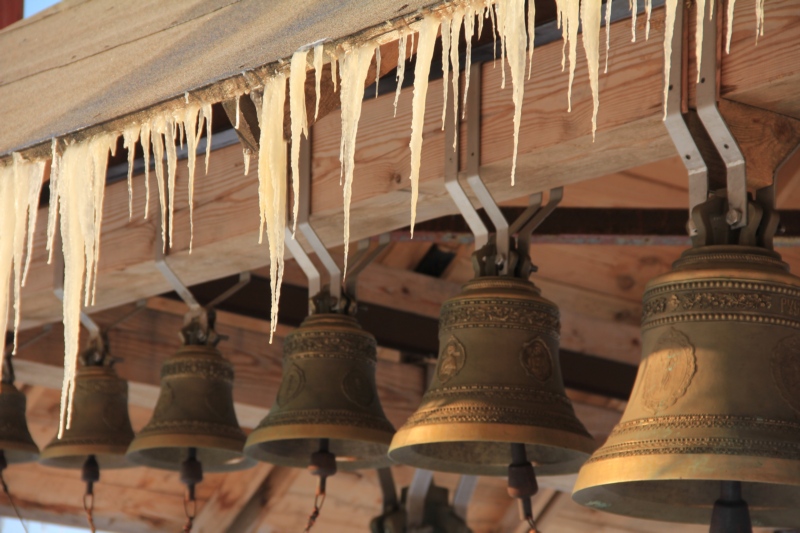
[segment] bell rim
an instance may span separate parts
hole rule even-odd
[[[642,482],[684,481],[688,483],[708,481],[717,482],[730,481],[730,475],[726,476],[725,472],[736,471],[736,481],[800,488],[800,462],[790,459],[779,459],[754,456],[731,456],[715,454],[683,454],[661,456],[673,459],[666,466],[664,460],[654,461],[652,457],[620,457],[587,463],[581,469],[573,489],[572,498],[578,504],[618,515],[683,523],[709,524],[714,498],[709,499],[707,506],[687,506],[665,503],[660,500],[644,500],[639,497],[634,505],[627,506],[621,511],[602,499],[604,495],[624,498],[609,491],[608,487],[612,485]],[[750,512],[754,527],[797,527],[800,523],[800,513],[794,511],[798,517],[794,523],[779,522],[773,519],[781,514],[774,508],[761,511],[751,508]],[[687,464],[704,466],[703,476],[687,476]],[[765,459],[770,460],[769,481],[765,480]],[[783,513],[791,513],[792,509],[785,509]],[[732,461],[736,462],[735,466],[730,465]]]
[[[100,465],[101,469],[119,469],[137,466],[127,460],[125,453],[128,447],[117,445],[60,444],[53,442],[42,450],[39,457],[39,463],[45,466],[68,469],[79,468],[89,455],[94,455]]]
[[[244,455],[243,450],[244,439],[240,440],[207,435],[184,433],[167,433],[136,436],[127,449],[126,458],[135,465],[174,471],[180,470],[180,462],[161,461],[153,460],[145,452],[161,449],[178,449],[195,448],[217,452],[230,452],[242,458],[234,463],[225,462],[217,463],[203,462],[203,470],[208,473],[219,472],[228,472],[248,469],[255,465],[254,461]]]
[[[38,447],[31,438],[29,442],[24,442],[17,440],[0,440],[0,451],[2,451],[8,464],[20,464],[38,461],[41,453]]]
[[[574,458],[560,463],[536,465],[537,475],[546,476],[574,474],[599,446],[592,437],[557,429],[538,427],[522,427],[511,424],[460,423],[460,424],[440,424],[400,428],[396,434],[389,449],[388,456],[396,463],[437,471],[475,475],[502,476],[507,475],[508,464],[496,465],[480,465],[454,461],[444,462],[437,458],[428,457],[415,451],[414,446],[422,444],[439,444],[451,442],[521,443],[565,450],[574,453]]]
[[[273,464],[298,468],[304,468],[308,467],[308,461],[300,460],[293,461],[290,457],[265,451],[261,446],[265,443],[285,440],[308,439],[321,439],[342,440],[383,445],[387,448],[381,456],[360,460],[344,462],[337,461],[337,468],[342,471],[347,471],[387,467],[393,464],[387,453],[394,433],[376,429],[358,428],[329,424],[293,424],[270,426],[257,428],[249,435],[244,448],[245,455],[252,459]],[[357,434],[363,438],[353,438],[353,429],[357,430]]]

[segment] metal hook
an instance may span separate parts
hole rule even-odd
[[[667,100],[667,110],[664,122],[670,136],[688,173],[689,189],[689,214],[698,205],[708,200],[708,168],[698,148],[682,114],[683,86],[684,39],[686,7],[681,3],[676,9],[676,16],[672,41],[672,52],[670,64],[670,73]],[[691,218],[688,224],[690,235],[697,235],[697,229]]]
[[[342,275],[340,269],[327,249],[318,236],[310,222],[311,158],[311,149],[310,140],[301,137],[299,179],[299,189],[297,226],[300,231],[329,274],[329,289],[335,310],[341,306],[342,292]],[[322,288],[319,270],[315,267],[308,254],[300,243],[294,238],[287,224],[285,241],[288,248],[308,278],[309,284],[309,297],[312,298],[321,292]],[[313,311],[313,306],[310,302],[310,311]]]

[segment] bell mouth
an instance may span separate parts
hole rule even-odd
[[[425,469],[471,475],[506,476],[511,459],[510,443],[525,443],[527,457],[534,465],[537,476],[550,476],[576,473],[597,447],[595,440],[588,436],[555,429],[536,427],[522,427],[506,424],[449,424],[441,427],[429,426],[418,426],[399,430],[392,442],[388,456],[395,462]]]
[[[348,471],[389,467],[392,463],[387,454],[393,434],[385,431],[362,428],[352,428],[333,425],[299,425],[268,426],[257,429],[252,432],[245,447],[245,454],[252,459],[277,465],[298,468],[308,468],[311,455],[320,448],[320,439],[329,439],[329,451],[335,455],[338,470]]]
[[[573,500],[585,506],[611,513],[646,519],[674,522],[705,524],[710,522],[715,501],[719,499],[721,482],[726,481],[733,475],[742,482],[742,498],[748,505],[753,527],[792,528],[800,526],[800,466],[797,461],[757,457],[736,458],[734,462],[725,456],[705,455],[681,456],[673,462],[667,454],[660,461],[650,457],[626,457],[587,463],[581,470],[573,494]]]
[[[242,454],[242,441],[237,439],[229,439],[200,435],[167,435],[149,435],[137,437],[130,445],[126,458],[136,465],[178,471],[186,458],[188,448],[197,448],[197,460],[201,462],[204,473],[227,472],[248,469],[256,463]]]
[[[6,460],[7,464],[19,464],[23,463],[34,462],[38,460],[40,453],[38,448],[31,438],[30,442],[13,441],[5,440],[0,440],[0,448]]]
[[[125,454],[126,446],[93,446],[90,450],[84,445],[73,445],[55,446],[51,445],[43,450],[39,462],[45,466],[68,469],[81,469],[89,455],[94,455],[101,470],[128,468],[136,465],[127,460]]]

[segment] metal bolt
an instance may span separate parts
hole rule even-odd
[[[740,222],[742,218],[742,214],[739,210],[735,209],[729,209],[726,215],[726,222],[732,226]]]

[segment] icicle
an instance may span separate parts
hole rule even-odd
[[[406,63],[406,52],[407,36],[402,34],[398,42],[398,61],[396,75],[397,85],[395,93],[394,108],[394,116],[396,117],[398,101],[402,90],[402,88]]]
[[[502,72],[501,83],[501,89],[504,89],[506,85],[506,76],[505,61],[507,53],[506,48],[507,44],[506,39],[503,33],[503,28],[501,27],[503,24],[500,20],[499,12],[503,6],[499,3],[494,5],[493,16],[494,14],[494,26],[500,36],[501,48],[501,68]],[[523,16],[523,28],[524,26],[524,14]]]
[[[532,72],[532,63],[535,41],[535,27],[536,7],[535,0],[528,2],[527,24],[528,38],[528,56],[529,62],[528,79],[530,79]],[[611,0],[608,0],[609,4]]]
[[[350,208],[352,193],[355,148],[359,118],[360,118],[364,87],[374,51],[377,46],[373,43],[366,43],[347,52],[342,61],[341,114],[341,125],[342,135],[340,149],[341,174],[344,180],[344,264],[343,275],[346,276],[349,244],[350,222]],[[427,69],[425,78],[427,81]]]
[[[202,116],[204,117],[206,124],[206,141],[205,164],[205,173],[208,174],[212,140],[212,104],[204,104],[202,107]]]
[[[6,332],[8,320],[9,295],[13,271],[14,348],[12,353],[16,354],[21,313],[21,291],[30,265],[39,199],[45,166],[44,162],[30,162],[25,160],[17,153],[13,153],[11,164],[0,167],[0,331]],[[2,366],[5,350],[0,355],[0,368]]]
[[[487,16],[490,20],[492,25],[493,43],[493,61],[496,62],[497,56],[497,35],[498,37],[497,29],[497,24],[495,11],[492,7],[491,3],[487,0],[485,8],[486,10]],[[501,87],[504,87],[505,75],[504,64],[502,64],[503,72],[502,71],[503,78],[503,82]],[[493,64],[493,68],[496,67],[496,63]]]
[[[187,138],[188,162],[187,162],[189,174],[188,179],[188,198],[189,208],[190,234],[189,253],[192,254],[193,244],[193,218],[195,173],[197,153],[197,149],[199,141],[199,131],[198,119],[200,111],[200,104],[192,104],[185,107],[181,123],[182,130],[186,132]],[[172,220],[169,227],[172,228]],[[237,111],[237,118],[239,114]]]
[[[50,184],[50,203],[48,213],[47,236],[46,249],[48,252],[48,263],[51,265],[55,246],[55,234],[57,227],[57,217],[59,206],[59,188],[60,182],[58,178],[60,174],[60,170],[61,154],[59,148],[57,139],[53,138],[51,144],[51,161]]]
[[[182,121],[176,122],[180,149],[183,149],[185,142],[185,129]],[[238,117],[238,111],[236,116]],[[237,101],[238,103],[238,98]]]
[[[696,56],[697,76],[697,83],[699,83],[701,78],[702,51],[703,43],[704,19],[706,0],[696,0],[696,27],[695,40],[696,48],[695,52]],[[717,0],[712,0],[712,4]]]
[[[379,85],[381,74],[381,57],[380,46],[377,46],[375,50],[376,68],[375,93],[375,98],[377,98],[379,94]]]
[[[605,59],[605,64],[604,73],[608,73],[608,63],[610,47],[611,16],[612,10],[612,0],[607,0],[606,4],[605,19],[606,48]]]
[[[154,162],[157,188],[160,206],[161,221],[162,251],[166,252],[167,236],[167,199],[165,195],[164,162],[164,143],[163,134],[167,128],[165,117],[156,117],[151,124],[150,130],[153,149]]]
[[[102,211],[109,151],[115,150],[118,133],[104,133],[84,142],[70,145],[65,149],[55,173],[50,176],[57,181],[58,202],[54,204],[51,197],[51,209],[58,205],[64,260],[64,274],[63,314],[65,346],[64,377],[60,413],[59,436],[70,426],[71,421],[80,327],[81,293],[85,293],[85,303],[91,302],[94,298],[99,258],[99,242],[101,231]]]
[[[646,24],[646,40],[649,40],[650,26],[652,10],[652,0],[645,0]]]
[[[324,49],[323,44],[319,44],[314,47],[313,65],[315,72],[316,95],[316,99],[314,120],[316,120],[318,116],[321,91],[321,80],[323,68],[323,53]],[[247,160],[249,163],[249,155]]]
[[[506,52],[511,73],[512,83],[512,97],[515,109],[514,116],[514,146],[512,162],[511,179],[512,187],[515,183],[515,176],[522,105],[523,104],[527,39],[525,15],[525,0],[508,0],[501,3],[496,4],[498,28],[503,46]]]
[[[442,62],[443,84],[443,98],[442,121],[442,131],[445,127],[448,95],[450,89],[449,84],[450,67],[449,60],[450,60],[451,22],[449,18],[445,17],[441,21]],[[454,77],[457,77],[457,72],[454,72]],[[456,47],[459,45],[456,42]]]
[[[727,9],[727,21],[726,44],[726,53],[729,54],[733,28],[734,9],[735,5],[735,0],[728,0]]]
[[[334,52],[329,52],[331,69],[331,73],[333,84],[333,89],[336,93],[338,89],[338,74],[337,70],[338,64],[338,57]]]
[[[146,191],[144,219],[147,219],[149,214],[150,194],[150,155],[151,135],[150,124],[146,122],[141,125],[140,142],[143,148],[144,162],[145,187]]]
[[[169,247],[173,248],[174,213],[174,209],[177,161],[177,152],[175,142],[177,126],[173,116],[168,116],[165,121],[166,129],[164,132],[164,138],[167,157],[167,187],[169,207],[169,213],[168,217],[169,221],[168,227],[169,233]]]
[[[132,219],[133,187],[133,171],[135,156],[135,147],[140,135],[140,126],[137,124],[131,124],[123,130],[123,147],[127,149],[128,161],[128,172],[127,176],[128,192],[129,220]]]
[[[592,130],[593,140],[594,142],[597,126],[597,117],[599,105],[599,47],[601,15],[601,6],[600,2],[584,1],[581,7],[581,19],[583,34],[584,49],[586,54],[593,101]]]
[[[670,81],[671,67],[672,43],[675,27],[677,11],[679,7],[679,0],[666,0],[665,11],[664,61],[664,78],[663,87],[664,111],[663,120],[666,120],[668,108],[668,97]]]
[[[450,61],[453,71],[452,83],[453,93],[453,120],[456,127],[453,142],[453,147],[457,149],[458,127],[458,119],[459,85],[460,63],[459,52],[460,32],[464,16],[464,10],[458,10],[454,13],[450,27],[451,28],[450,49]]]
[[[291,60],[289,82],[291,131],[291,173],[293,200],[293,211],[292,215],[293,227],[293,236],[296,229],[299,205],[299,162],[301,134],[308,138],[308,128],[305,95],[306,72],[308,48],[294,53]]]
[[[249,174],[249,170],[251,158],[251,153],[249,149],[243,147],[244,174],[244,175],[248,175]]]
[[[559,24],[562,30],[562,36],[564,40],[564,47],[569,46],[569,74],[568,97],[568,111],[571,111],[571,96],[577,57],[577,38],[579,25],[580,5],[580,0],[556,0],[557,6]],[[565,62],[564,55],[562,53],[562,70],[565,68]]]
[[[270,266],[271,300],[270,344],[278,323],[278,311],[284,266],[284,242],[285,237],[287,189],[286,184],[286,144],[283,138],[284,110],[286,89],[286,74],[278,73],[266,82],[262,103],[261,126],[258,169],[260,217],[261,221],[259,236],[259,243],[261,243],[265,227],[268,239]]]
[[[466,116],[466,107],[471,71],[472,41],[475,30],[475,19],[478,13],[475,7],[470,7],[467,12],[464,21],[464,34],[466,42],[466,53],[464,90],[463,97],[463,107],[462,118]]]
[[[756,0],[755,4],[756,18],[756,45],[758,42],[758,38],[764,35],[764,6],[765,0]]]
[[[415,45],[415,34],[413,31],[410,36],[411,43],[410,46],[410,57],[414,57],[415,53],[414,47]]]
[[[631,24],[632,38],[631,42],[636,42],[636,26],[638,11],[638,0],[629,0],[629,8],[631,11]]]
[[[412,239],[416,217],[416,208],[419,192],[419,177],[421,160],[422,138],[424,123],[425,108],[430,69],[435,43],[440,25],[440,21],[436,16],[428,15],[422,21],[420,25],[419,40],[415,69],[413,102],[412,107],[412,124],[410,144],[411,158],[410,162],[411,170],[410,178],[411,182],[411,218],[410,229]]]

